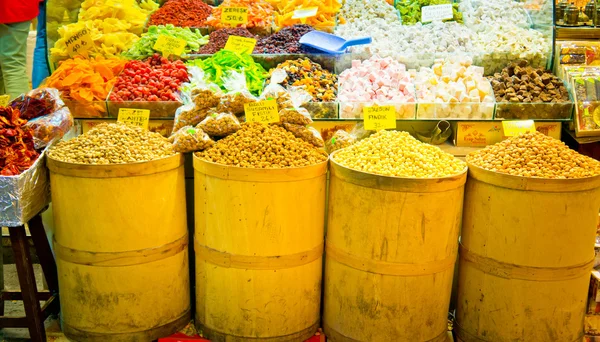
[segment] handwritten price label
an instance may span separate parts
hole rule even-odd
[[[394,106],[372,106],[363,108],[364,126],[366,130],[371,130],[392,129],[396,128],[396,112]]]
[[[504,136],[508,137],[512,137],[531,132],[535,132],[535,125],[533,120],[522,120],[520,121],[502,121]]]
[[[235,26],[239,24],[246,24],[248,21],[248,7],[222,7],[221,22],[224,24],[228,24],[232,26]]]
[[[72,57],[79,55],[87,56],[87,51],[94,47],[94,43],[91,36],[91,32],[86,28],[70,36],[65,42],[69,56]]]
[[[294,11],[293,14],[292,19],[300,19],[302,23],[305,23],[307,18],[316,16],[318,12],[318,7],[312,7],[308,8],[300,9]]]
[[[8,106],[10,98],[10,96],[8,95],[1,95],[0,98],[0,107],[4,107]]]
[[[181,56],[183,53],[187,44],[186,40],[173,37],[166,35],[160,35],[157,40],[153,48],[154,50],[163,52],[163,56],[173,55],[177,56]]]
[[[440,5],[425,6],[421,8],[422,14],[421,22],[426,23],[424,22],[429,22],[437,20],[452,19],[453,17],[453,13],[452,4],[443,4]]]
[[[250,54],[252,53],[257,42],[256,39],[237,36],[231,35],[228,39],[224,48],[226,50],[232,51],[240,53],[246,53]]]
[[[247,122],[256,122],[268,124],[269,123],[279,122],[280,121],[277,104],[276,100],[266,100],[258,102],[245,104],[244,106],[246,119]]]
[[[118,114],[117,121],[127,124],[144,128],[144,129],[148,129],[150,110],[146,109],[140,109],[120,108]]]

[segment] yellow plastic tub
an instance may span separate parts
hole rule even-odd
[[[460,340],[465,342],[476,341],[527,341],[578,342],[582,340],[590,274],[593,265],[596,228],[600,206],[600,177],[560,180],[527,178],[500,174],[469,165],[469,179],[466,186],[460,254],[458,303],[455,330]]]
[[[55,223],[54,244],[58,269],[62,326],[66,336],[75,341],[150,341],[173,333],[187,324],[191,319],[188,256],[188,238],[186,220],[183,155],[178,155],[150,162],[119,165],[88,165],[65,163],[48,158],[52,191],[53,210]]]
[[[225,166],[204,161],[194,156],[195,193],[196,319],[197,327],[210,339],[216,341],[303,341],[312,336],[318,328],[321,290],[327,162],[307,167],[286,169],[256,169]]]
[[[352,170],[336,163],[334,153],[331,159],[324,298],[324,326],[326,336],[334,342],[447,341],[447,321],[454,267],[457,257],[459,227],[461,219],[466,170],[461,174],[447,178],[419,179],[380,176]]]

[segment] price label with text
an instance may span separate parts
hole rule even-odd
[[[224,48],[226,50],[232,51],[240,53],[246,53],[250,54],[252,53],[257,42],[256,39],[237,36],[230,35],[228,39]]]
[[[162,52],[163,56],[167,56],[171,55],[180,56],[183,54],[187,43],[184,39],[177,38],[166,35],[160,35],[156,41],[153,47],[154,50]]]
[[[87,51],[94,47],[94,43],[91,36],[91,32],[86,28],[72,35],[67,39],[65,41],[67,51],[70,57],[73,57],[78,55],[82,55],[87,57]]]
[[[223,7],[221,15],[221,22],[224,24],[228,24],[234,26],[241,24],[246,24],[248,21],[248,7]]]
[[[1,95],[0,98],[0,107],[4,107],[8,106],[10,98],[10,96],[8,95]]]
[[[502,121],[504,136],[509,137],[513,137],[522,134],[526,133],[535,132],[535,125],[533,120],[522,120],[518,121]]]
[[[257,102],[245,104],[244,106],[246,119],[247,122],[272,123],[280,121],[277,104],[276,100],[265,100]]]
[[[318,12],[318,7],[309,7],[311,8],[298,9],[293,12],[292,20],[293,19],[300,19],[303,23],[305,22],[307,18],[316,16]]]
[[[120,108],[118,113],[118,117],[117,121],[123,123],[148,129],[149,118],[150,114],[150,110],[146,109],[138,109],[124,108]]]
[[[392,129],[396,128],[396,112],[394,106],[369,106],[363,108],[364,126],[365,129],[370,130]]]
[[[451,19],[453,18],[453,11],[452,4],[443,4],[440,5],[425,6],[421,8],[422,14],[421,22],[426,23],[424,22],[429,22],[438,20]]]

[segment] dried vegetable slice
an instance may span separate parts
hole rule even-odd
[[[28,121],[21,118],[19,110],[11,107],[0,107],[0,176],[15,176],[28,169],[35,161],[39,157],[39,153],[35,150],[33,138],[31,130],[22,127]]]

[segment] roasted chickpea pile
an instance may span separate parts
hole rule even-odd
[[[438,147],[421,142],[414,138],[407,132],[383,130],[348,147],[340,150],[333,156],[333,160],[343,166],[363,172],[387,176],[418,178],[436,178],[454,176],[466,170],[466,163],[443,151]]]
[[[532,132],[513,137],[470,154],[466,158],[468,163],[487,170],[517,176],[558,179],[583,178],[600,175],[600,162],[588,157],[584,156],[569,148],[562,142],[538,132]]]
[[[325,152],[298,138],[280,126],[274,125],[266,125],[258,123],[243,123],[240,130],[220,140],[212,147],[204,151],[195,153],[198,157],[211,162],[226,165],[251,168],[280,168],[303,167],[326,161],[328,157]]]
[[[157,133],[151,132],[145,129],[120,123],[102,123],[88,132],[68,141],[62,141],[49,151],[49,158],[64,162],[86,164],[120,164],[149,161],[163,158],[175,154],[173,147],[166,138]]]

